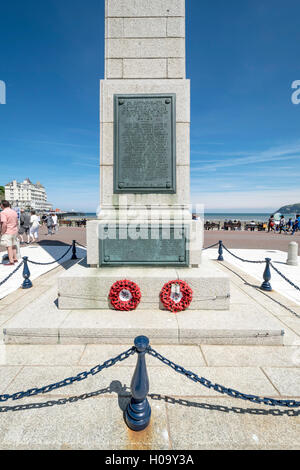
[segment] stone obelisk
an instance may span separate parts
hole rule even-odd
[[[190,308],[214,309],[229,308],[229,282],[226,276],[201,263],[201,256],[203,244],[203,222],[192,220],[190,201],[190,82],[186,77],[185,0],[105,0],[105,79],[100,82],[100,208],[98,219],[89,222],[87,226],[87,266],[75,266],[60,279],[60,308],[109,308],[108,297],[109,288],[114,281],[128,279],[139,284],[142,291],[142,300],[139,308],[149,309],[160,308],[159,295],[164,283],[176,279],[181,279],[193,286],[194,298]]]

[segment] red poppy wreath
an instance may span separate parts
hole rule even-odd
[[[161,301],[165,308],[174,313],[186,310],[190,305],[192,301],[193,297],[193,291],[185,281],[175,280],[176,281],[171,281],[165,284],[162,290],[160,295]]]

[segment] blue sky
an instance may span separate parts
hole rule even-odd
[[[300,202],[300,106],[292,103],[292,83],[300,78],[300,63],[299,58],[300,30],[299,26],[300,4],[298,0],[227,0],[187,0],[187,75],[191,80],[192,97],[191,102],[191,178],[192,200],[194,204],[205,204],[206,211],[274,211],[284,204]],[[99,81],[104,75],[104,0],[26,0],[1,3],[0,28],[0,80],[5,81],[7,89],[7,104],[0,106],[0,185],[13,179],[22,180],[27,177],[34,181],[41,181],[46,187],[49,199],[55,207],[95,212],[99,202]]]

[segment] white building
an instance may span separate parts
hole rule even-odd
[[[17,206],[24,209],[28,208],[33,209],[37,211],[45,211],[52,210],[52,205],[47,202],[47,196],[45,188],[38,182],[34,184],[27,178],[21,183],[19,183],[15,180],[5,185],[5,199],[9,201],[12,206]]]

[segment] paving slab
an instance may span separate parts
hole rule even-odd
[[[284,319],[284,323],[289,326],[289,327],[293,332],[299,336],[299,345],[300,343],[300,318],[296,318],[295,317],[291,318],[286,318]]]
[[[7,386],[8,387],[11,382],[16,378],[17,374],[21,371],[21,367],[12,366],[10,367],[6,367],[1,365],[0,368],[0,393],[4,393],[3,392]]]
[[[266,450],[285,450],[300,449],[299,433],[300,423],[299,412],[273,409],[250,403],[231,399],[204,398],[188,399],[175,402],[167,403],[167,408],[171,441],[173,450]]]
[[[281,395],[289,397],[292,396],[300,396],[300,368],[283,368],[277,367],[279,368],[264,367],[263,369],[266,374],[274,386],[279,391]],[[299,360],[299,353],[295,352],[295,359]]]
[[[37,397],[31,398],[30,403],[35,405],[37,409],[26,409],[12,412],[8,411],[1,416],[0,437],[0,449],[33,450],[96,450],[100,449],[111,450],[142,450],[166,450],[170,449],[169,433],[167,425],[165,403],[155,403],[152,409],[151,425],[144,431],[140,433],[135,433],[128,429],[123,418],[123,412],[129,400],[127,396],[123,398],[118,396],[116,392],[111,392],[111,398],[102,398],[99,390],[99,397],[93,398],[83,397],[71,403],[56,405],[54,400],[45,406],[46,399]],[[21,401],[26,404],[30,401]]]
[[[299,365],[294,362],[298,356],[300,360],[300,341],[298,346],[284,347],[262,346],[258,347],[252,346],[222,346],[202,345],[201,348],[208,366],[220,366],[224,367],[229,366],[236,366],[247,367],[252,366],[256,367],[265,366],[292,366]]]
[[[204,366],[206,363],[199,347],[198,346],[158,345],[159,353],[176,363],[181,365],[186,368],[193,366]],[[80,361],[80,365],[86,365],[91,366],[105,361],[109,357],[115,357],[122,351],[128,350],[133,345],[128,343],[127,345],[87,345]],[[164,367],[166,365],[149,355],[146,355],[146,362],[148,366],[159,366]],[[125,365],[135,365],[137,361],[137,356],[135,355],[130,357],[126,360]]]
[[[0,345],[0,357],[2,365],[53,365],[74,365],[79,363],[85,348],[85,345],[71,345],[67,346],[61,345],[5,345]]]
[[[221,368],[215,367],[195,367],[191,370],[200,377],[204,377],[213,383],[217,383],[226,387],[235,389],[243,393],[258,395],[269,396],[273,397],[279,394],[259,368],[244,367],[246,368],[234,367]],[[220,394],[188,379],[166,366],[163,374],[159,372],[159,368],[153,367],[148,369],[150,384],[150,393],[155,393],[176,396],[216,396]]]

